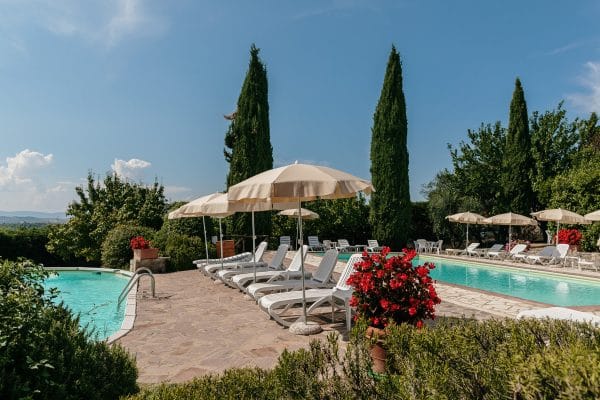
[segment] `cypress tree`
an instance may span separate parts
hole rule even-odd
[[[519,78],[517,78],[510,106],[509,122],[506,139],[501,180],[504,197],[504,201],[507,211],[528,215],[532,210],[534,199],[531,178],[531,173],[533,162],[531,152],[531,140],[528,122],[527,107],[523,89]]]
[[[371,197],[370,219],[373,229],[373,233],[376,239],[395,249],[399,249],[407,243],[411,218],[411,206],[408,175],[409,157],[407,147],[407,122],[405,98],[403,92],[401,58],[393,45],[388,62],[381,94],[374,116],[371,145],[371,168],[372,182],[376,190]]]
[[[227,188],[259,173],[273,168],[273,158],[270,138],[268,92],[268,83],[266,69],[259,57],[259,49],[253,44],[250,50],[250,64],[237,103],[237,111],[227,118],[232,120],[225,137],[225,144],[230,150],[224,149],[225,158],[231,164],[227,178]],[[232,216],[228,224],[228,230],[229,234],[246,235],[251,235],[251,218],[250,213],[238,213]],[[271,235],[271,216],[267,213],[263,212],[255,214],[256,232],[261,235]]]

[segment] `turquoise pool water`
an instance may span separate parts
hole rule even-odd
[[[128,282],[127,278],[118,274],[106,272],[86,271],[55,271],[44,283],[44,287],[48,289],[54,287],[61,291],[56,299],[57,302],[63,301],[66,306],[76,314],[80,314],[80,326],[93,331],[96,339],[103,340],[115,333],[120,329],[124,316],[124,301],[118,310],[116,304],[120,293]]]
[[[529,300],[560,306],[571,306],[600,305],[600,283],[582,278],[571,277],[534,271],[527,271],[518,269],[472,263],[463,263],[453,260],[449,260],[430,257],[416,257],[412,263],[434,262],[436,268],[431,271],[431,277],[440,282],[452,283]]]

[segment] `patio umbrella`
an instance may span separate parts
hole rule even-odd
[[[252,237],[253,243],[252,248],[254,268],[254,281],[256,281],[256,261],[255,257],[256,239],[254,217],[254,211],[267,211],[276,209],[288,208],[294,204],[288,202],[284,203],[275,204],[269,199],[253,203],[235,203],[229,202],[227,193],[220,193],[219,195],[212,198],[200,206],[200,211],[209,215],[216,215],[229,213],[230,215],[236,212],[252,212]]]
[[[509,213],[500,214],[490,217],[484,219],[483,223],[487,224],[498,225],[509,225],[509,233],[508,240],[510,244],[510,242],[512,235],[512,226],[515,225],[523,226],[528,225],[537,225],[537,222],[533,219],[516,213],[508,212]]]
[[[466,248],[470,244],[468,243],[469,225],[472,224],[479,224],[483,223],[484,217],[478,214],[470,212],[463,212],[447,216],[446,217],[449,221],[454,222],[462,223],[467,225],[466,234]]]
[[[581,215],[574,212],[559,208],[557,209],[548,209],[531,213],[533,217],[539,220],[557,222],[557,227],[556,234],[557,236],[560,229],[560,223],[567,224],[590,224],[591,222],[587,220]]]
[[[197,217],[202,216],[203,227],[205,244],[206,259],[208,263],[209,256],[208,249],[207,235],[205,221],[205,215],[199,213],[199,205],[205,202],[218,195],[218,193],[214,193],[209,195],[204,196],[187,203],[175,210],[170,212],[168,215],[168,219],[182,218],[187,217]]]
[[[297,208],[291,208],[279,212],[277,215],[288,216],[288,217],[297,218],[299,214],[303,220],[313,220],[319,218],[319,214],[310,210],[303,208],[301,208],[299,213]],[[297,229],[297,240],[299,240],[299,227],[298,223],[296,227]]]
[[[266,171],[230,187],[228,192],[230,201],[235,202],[250,203],[268,199],[274,203],[288,202],[293,201],[297,203],[299,232],[299,241],[300,251],[303,252],[301,208],[301,202],[324,198],[329,199],[354,197],[360,190],[368,194],[374,189],[369,181],[361,179],[347,173],[327,167],[296,163]],[[306,335],[316,333],[321,330],[320,326],[307,323],[304,275],[304,255],[301,253],[302,299],[303,317],[289,328],[293,333]]]
[[[592,212],[585,215],[584,216],[585,219],[589,221],[600,221],[600,210],[599,210]]]
[[[180,207],[180,212],[185,216],[209,216],[219,218],[219,230],[221,263],[221,267],[223,267],[223,245],[222,222],[222,218],[232,215],[235,212],[231,211],[221,210],[217,212],[207,212],[202,209],[204,205],[210,201],[224,194],[217,192],[212,194],[201,197],[186,204]],[[206,230],[204,225],[205,234],[205,244],[206,242]],[[207,252],[207,262],[208,260],[208,250]],[[202,223],[204,224],[204,218]]]

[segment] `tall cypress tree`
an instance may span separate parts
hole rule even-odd
[[[409,161],[407,146],[407,122],[405,98],[403,92],[401,58],[393,45],[388,62],[380,98],[374,116],[374,124],[372,129],[371,152],[371,168],[372,182],[376,191],[372,195],[370,203],[371,207],[370,218],[375,238],[395,249],[399,249],[406,245],[410,232],[411,208],[408,171]]]
[[[250,50],[250,63],[237,104],[237,111],[227,118],[232,120],[225,137],[225,144],[230,150],[224,149],[225,158],[230,164],[230,168],[227,178],[227,188],[259,173],[273,168],[272,146],[270,140],[268,90],[268,82],[266,69],[259,57],[259,49],[253,44]],[[251,235],[251,218],[250,213],[236,213],[231,219],[228,228],[229,234]],[[271,235],[271,216],[264,212],[255,214],[256,228],[257,235]]]
[[[510,106],[510,113],[503,162],[503,171],[501,179],[504,195],[504,201],[507,211],[528,215],[534,205],[534,199],[531,178],[531,171],[533,163],[531,149],[531,140],[528,122],[527,107],[523,89],[519,78],[517,78]]]

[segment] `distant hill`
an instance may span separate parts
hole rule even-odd
[[[60,223],[66,223],[67,218],[64,212],[47,212],[25,211],[0,211],[0,225],[40,225]]]

